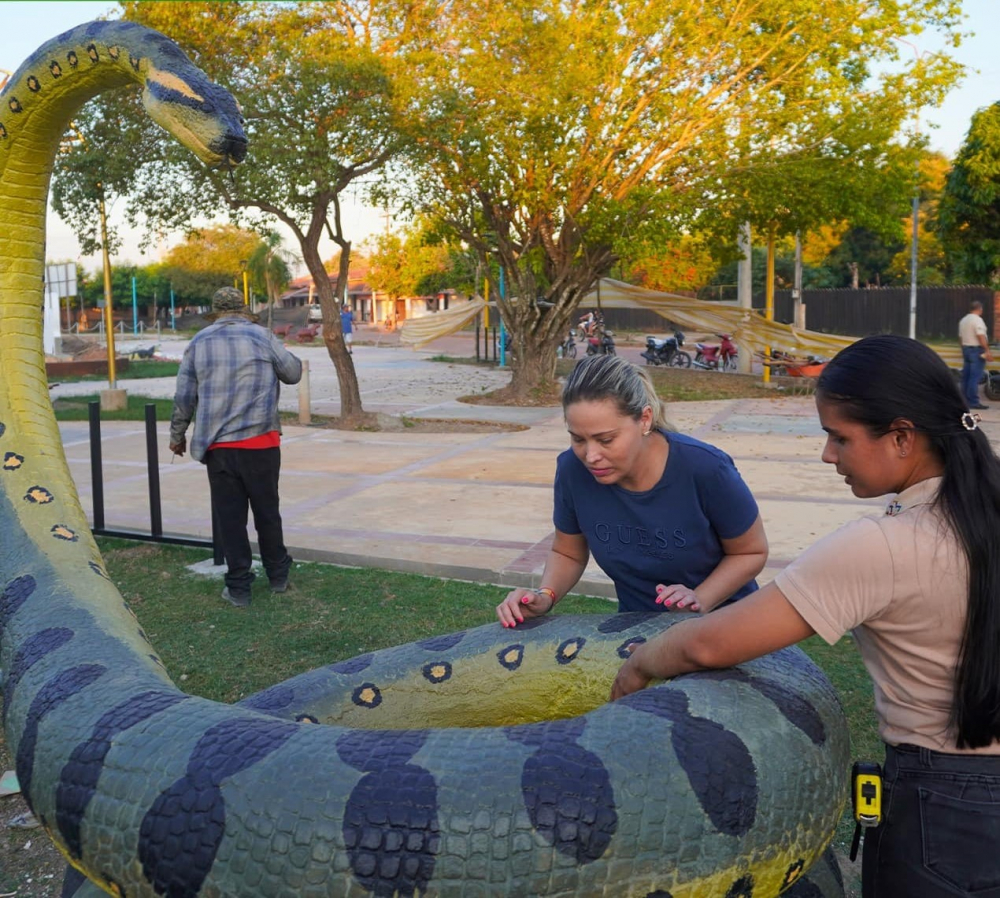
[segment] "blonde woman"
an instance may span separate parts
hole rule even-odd
[[[580,579],[591,555],[615,584],[620,611],[709,610],[752,593],[767,557],[767,541],[756,502],[730,458],[718,448],[669,429],[661,403],[646,372],[617,356],[592,356],[577,363],[564,385],[562,403],[571,445],[557,460],[554,509],[555,534],[538,589],[514,589],[497,608],[497,616],[504,627],[515,627],[526,619],[547,613]]]

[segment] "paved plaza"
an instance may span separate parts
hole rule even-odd
[[[458,402],[459,396],[491,390],[508,382],[507,370],[430,360],[433,356],[471,354],[471,339],[447,338],[421,350],[382,345],[355,345],[354,358],[365,410],[392,415],[502,422],[522,425],[525,429],[509,432],[470,433],[350,432],[311,426],[287,426],[282,443],[281,501],[287,544],[295,559],[384,568],[507,585],[537,585],[552,534],[552,484],[556,455],[569,445],[560,409],[492,407]],[[729,452],[758,500],[770,543],[770,559],[762,577],[766,581],[815,540],[849,520],[881,510],[883,502],[857,500],[833,469],[819,460],[824,438],[809,396],[675,403],[668,409],[674,427]],[[103,422],[102,439],[106,527],[150,532],[144,428],[141,422]],[[167,421],[157,427],[164,532],[209,539],[211,531],[207,479],[203,466],[186,456],[170,463]],[[339,412],[338,382],[324,346],[293,346],[292,350],[309,362],[311,407],[315,414],[334,415]],[[61,424],[66,453],[86,511],[92,510],[89,437],[86,423]],[[133,395],[172,397],[173,379],[120,382]],[[592,562],[578,590],[593,595],[614,595],[609,580]],[[92,392],[101,387],[91,382],[53,387],[53,397]],[[1000,410],[983,412],[985,431],[995,442],[1000,439]],[[283,389],[282,408],[298,411],[296,388]],[[160,351],[180,356],[184,343],[164,342]],[[705,371],[704,377],[729,376]]]

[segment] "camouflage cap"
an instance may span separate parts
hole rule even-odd
[[[212,299],[212,311],[204,316],[207,320],[214,321],[221,316],[232,315],[239,315],[247,318],[254,322],[259,321],[259,316],[250,311],[250,307],[245,303],[243,294],[238,290],[232,287],[224,287],[214,293]]]

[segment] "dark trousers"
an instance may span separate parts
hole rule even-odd
[[[985,369],[985,360],[983,356],[984,350],[979,346],[962,346],[963,361],[963,367],[961,375],[961,381],[962,391],[967,403],[971,407],[980,404],[979,391],[979,383]]]
[[[271,583],[286,578],[292,562],[284,543],[278,491],[280,464],[280,447],[263,449],[213,449],[207,453],[206,462],[213,507],[217,515],[222,546],[228,569],[224,580],[232,593],[242,595],[248,594],[254,576],[251,571],[252,555],[247,531],[248,507],[252,510],[263,566]]]
[[[942,753],[903,744],[897,747],[887,746],[883,786],[883,823],[865,834],[863,861],[863,897],[868,898],[951,898],[957,896],[1000,897],[1000,756],[973,756]]]

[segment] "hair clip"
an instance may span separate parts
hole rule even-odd
[[[961,416],[961,422],[964,429],[971,432],[977,429],[981,420],[981,416],[968,411]]]

